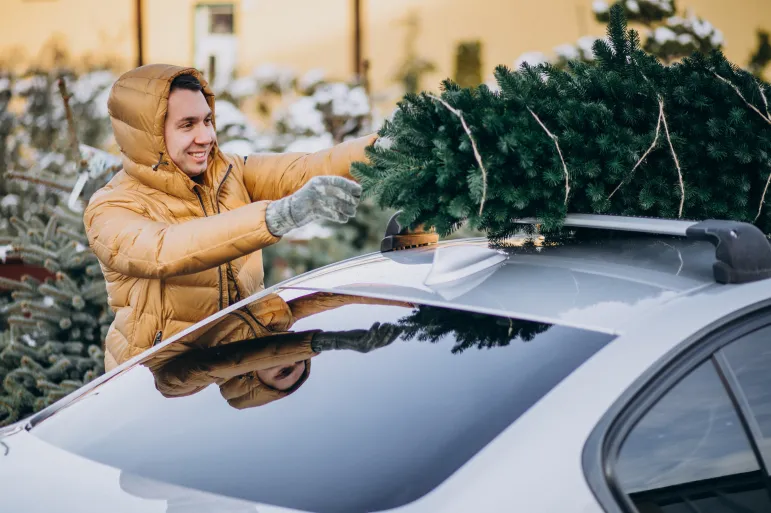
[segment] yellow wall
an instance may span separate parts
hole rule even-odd
[[[10,61],[14,64],[25,65],[35,58],[52,38],[59,39],[73,56],[81,57],[85,54],[92,54],[100,58],[117,58],[123,66],[131,65],[135,60],[133,0],[0,0],[0,59],[4,64]]]
[[[510,64],[525,51],[551,52],[555,45],[574,42],[581,35],[602,35],[605,29],[593,20],[590,0],[365,0],[364,54],[372,63],[370,78],[374,91],[395,87],[392,78],[402,58],[404,29],[397,22],[413,9],[423,18],[418,44],[420,55],[436,63],[439,71],[425,78],[424,87],[435,87],[442,78],[452,74],[456,43],[480,38],[483,42],[484,76],[489,78],[496,64]],[[193,8],[198,3],[236,3],[239,73],[246,73],[261,63],[278,63],[291,66],[301,71],[320,67],[336,78],[349,78],[352,67],[351,0],[212,0],[204,2],[193,0],[144,0],[145,61],[191,64],[193,48]],[[14,56],[21,61],[27,61],[38,53],[48,39],[58,34],[74,56],[89,53],[109,58],[120,68],[132,67],[136,59],[134,0],[0,0],[0,58]],[[771,29],[771,3],[767,0],[678,0],[679,7],[689,7],[723,31],[727,41],[726,55],[739,64],[744,64],[755,43],[755,28]]]

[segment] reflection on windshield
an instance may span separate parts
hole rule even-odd
[[[436,343],[448,335],[452,335],[456,342],[451,352],[458,354],[471,347],[477,347],[478,349],[507,346],[513,340],[531,341],[537,335],[547,330],[551,326],[547,324],[470,312],[460,316],[456,311],[424,305],[418,305],[412,314],[399,320],[397,324],[404,332],[403,337],[407,340],[414,339]]]
[[[507,346],[513,340],[529,341],[550,327],[546,324],[470,312],[459,315],[457,311],[437,307],[356,296],[344,296],[325,293],[314,293],[286,302],[274,293],[244,309],[223,319],[201,332],[199,337],[172,345],[144,363],[153,373],[157,389],[166,397],[185,397],[201,391],[213,383],[217,385],[223,398],[234,408],[241,409],[261,406],[290,395],[300,388],[310,377],[311,359],[325,351],[344,350],[367,353],[391,344],[400,337],[405,341],[417,340],[437,343],[449,335],[456,341],[451,353],[459,354],[471,347],[482,349]],[[289,331],[297,320],[353,304],[411,307],[413,312],[391,323],[374,322],[369,329]]]
[[[138,476],[194,489],[279,507],[323,513],[350,513],[388,510],[413,502],[436,488],[586,360],[613,339],[611,335],[561,326],[548,326],[497,316],[347,295],[324,294],[282,290],[164,347],[141,365],[131,367],[88,395],[35,427],[32,434],[56,446]]]
[[[153,373],[157,389],[166,397],[182,397],[197,393],[212,384],[218,384],[222,396],[230,406],[239,409],[261,406],[290,395],[301,387],[310,375],[312,358],[324,351],[345,349],[365,353],[392,343],[404,330],[388,323],[375,323],[367,330],[327,331],[316,330],[292,332],[288,331],[298,320],[348,305],[359,304],[412,307],[411,303],[354,296],[342,296],[325,293],[314,293],[286,302],[278,295],[272,294],[228,316],[199,332],[197,338],[187,337],[185,341],[173,344],[144,363]]]

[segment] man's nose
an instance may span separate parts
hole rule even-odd
[[[194,142],[200,145],[206,145],[211,144],[214,139],[214,131],[212,127],[204,124],[204,125],[199,126],[196,132]]]

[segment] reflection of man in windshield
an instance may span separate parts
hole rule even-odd
[[[401,336],[405,340],[436,342],[450,336],[456,340],[452,352],[457,354],[472,346],[481,349],[505,346],[515,339],[530,341],[550,325],[486,314],[465,312],[460,316],[456,310],[378,299],[316,292],[285,303],[278,295],[267,296],[252,308],[254,315],[245,319],[261,319],[260,329],[255,330],[251,323],[237,316],[227,318],[198,338],[171,345],[146,364],[153,372],[158,390],[169,398],[195,394],[214,382],[218,385],[222,395],[232,407],[240,409],[260,406],[287,396],[299,389],[309,377],[312,358],[327,350],[350,350],[366,353],[390,344]],[[408,307],[412,312],[394,323],[374,323],[370,328],[341,331],[320,331],[289,332],[290,327],[299,319],[352,304],[363,304]]]
[[[276,294],[268,296],[250,309],[251,316],[229,316],[194,339],[173,343],[145,363],[154,374],[157,389],[166,397],[180,397],[195,394],[211,384],[217,384],[224,399],[233,407],[240,409],[260,406],[290,395],[302,386],[310,374],[312,358],[325,351],[346,349],[365,353],[392,343],[402,331],[394,325],[376,323],[368,330],[288,332],[297,320],[322,312],[353,304],[374,304],[390,306],[413,307],[411,303],[361,297],[316,293],[286,303]],[[259,323],[258,329],[254,329],[255,318]]]
[[[401,334],[402,330],[394,325],[376,323],[368,330],[353,330],[337,332],[316,332],[311,338],[310,346],[313,353],[318,354],[324,351],[345,349],[365,353],[390,344]],[[277,365],[268,368],[255,370],[256,375],[262,383],[277,390],[286,391],[293,388],[306,372],[309,365],[309,360],[299,360],[292,363]]]
[[[265,385],[280,391],[286,391],[292,388],[300,379],[307,370],[306,360],[302,360],[286,365],[278,365],[264,369],[255,371],[258,378]]]

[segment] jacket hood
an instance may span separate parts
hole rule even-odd
[[[188,74],[195,76],[203,86],[203,93],[214,116],[215,104],[215,95],[200,72],[194,68],[160,64],[153,64],[136,68],[120,76],[112,87],[108,101],[108,109],[115,138],[124,158],[124,168],[128,174],[149,186],[176,196],[182,196],[192,191],[195,183],[176,166],[168,156],[164,135],[164,129],[171,83],[178,76]],[[222,157],[215,142],[205,178],[212,182],[213,160]]]

